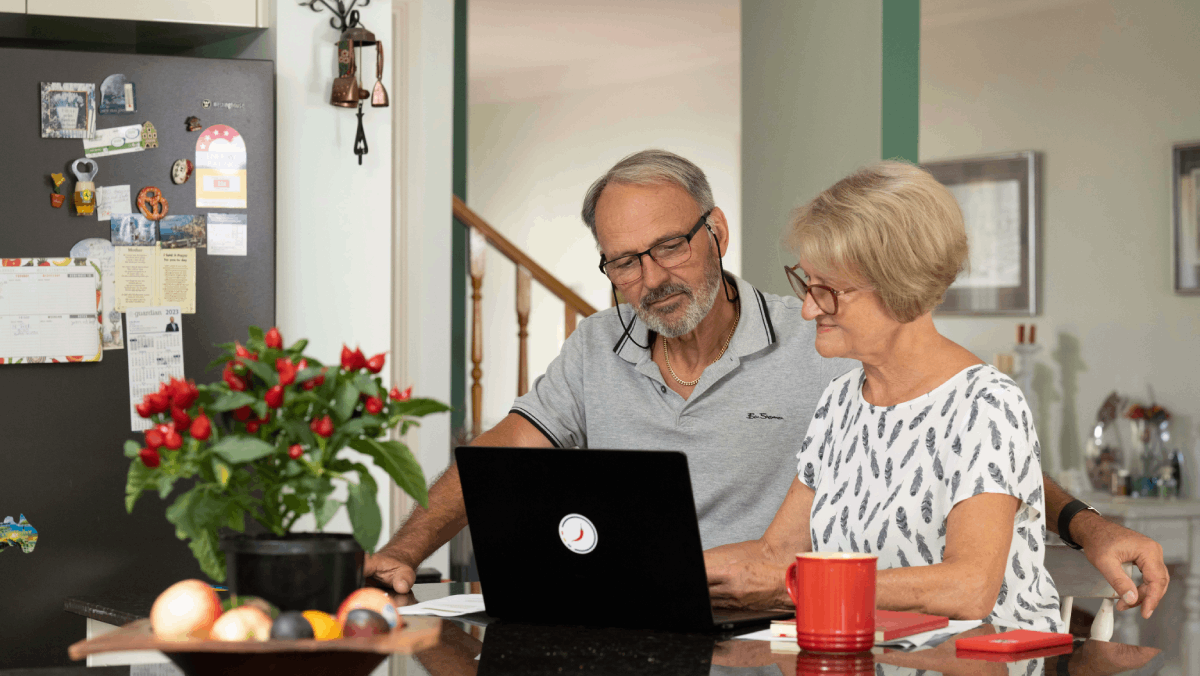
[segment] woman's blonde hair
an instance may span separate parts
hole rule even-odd
[[[809,273],[843,278],[875,290],[888,310],[900,322],[909,323],[937,306],[966,263],[969,248],[961,211],[953,195],[927,171],[907,162],[888,160],[865,167],[842,179],[793,213],[783,244],[810,267]]]

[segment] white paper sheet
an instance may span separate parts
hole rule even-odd
[[[397,611],[402,615],[424,615],[442,617],[454,617],[474,613],[483,612],[485,608],[482,594],[460,594],[411,605],[399,607]]]
[[[184,378],[182,346],[182,315],[178,307],[163,307],[143,307],[130,309],[126,313],[126,329],[129,372],[131,429],[136,432],[150,428],[152,422],[139,416],[134,408],[145,395],[158,390],[159,384],[173,377]],[[175,330],[167,330],[173,324]]]
[[[208,255],[241,256],[247,256],[247,214],[231,214],[209,213],[207,222],[208,242]]]
[[[959,275],[951,288],[1015,288],[1021,285],[1022,248],[1021,244],[1020,183],[1016,180],[984,181],[952,185],[948,187],[961,207],[968,236],[969,250],[969,268]]]
[[[0,271],[0,363],[47,363],[99,361],[102,355],[99,316],[100,308],[100,275],[89,260],[59,259],[5,259]]]
[[[119,185],[117,186],[102,186],[97,188],[97,221],[110,221],[113,214],[129,214],[132,210],[130,185]]]
[[[974,628],[983,623],[978,620],[965,620],[961,621],[949,620],[949,626],[889,641],[879,642],[875,645],[897,647],[914,647],[922,645],[939,636],[953,636]],[[743,640],[777,641],[794,643],[795,639],[791,638],[775,638],[771,636],[770,628],[741,635],[734,637]]]

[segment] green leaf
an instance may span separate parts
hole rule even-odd
[[[423,398],[415,398],[405,401],[393,401],[390,406],[392,413],[413,417],[422,417],[433,413],[444,412],[453,410],[452,407],[433,399]]]
[[[125,457],[133,459],[139,457],[141,447],[138,442],[131,440],[127,440],[124,445],[124,453]]]
[[[344,422],[351,416],[358,401],[359,397],[359,391],[350,383],[343,383],[339,385],[333,409],[335,415],[339,422]]]
[[[219,441],[211,448],[212,452],[218,455],[231,464],[238,464],[253,461],[274,453],[275,447],[260,439],[252,437],[228,436]]]
[[[231,529],[237,532],[244,532],[245,528],[245,511],[238,505],[231,501],[228,509],[226,525]]]
[[[148,483],[153,481],[154,477],[154,471],[143,464],[139,458],[131,462],[127,476],[126,495],[126,509],[130,514],[137,499],[146,487]]]
[[[169,475],[161,472],[157,478],[157,486],[160,499],[166,499],[170,494],[177,477]]]
[[[291,346],[287,351],[298,354],[298,353],[302,353],[305,348],[306,348],[309,341],[306,339],[300,339]]]
[[[251,404],[251,408],[258,418],[262,419],[267,417],[267,406],[265,401],[261,400],[255,400],[253,404]]]
[[[348,494],[347,507],[355,539],[366,552],[374,552],[379,539],[382,528],[382,520],[380,511],[377,502],[374,481],[369,486],[365,480],[358,484],[348,484]]]
[[[223,368],[226,363],[230,360],[228,355],[223,355],[216,359],[211,362],[205,367],[205,371],[210,371],[215,368],[219,367]],[[229,349],[232,350],[232,343]]]
[[[316,442],[313,434],[310,428],[303,421],[291,419],[281,421],[281,423],[284,429],[294,442],[300,443],[310,448],[316,448]]]
[[[321,366],[312,366],[310,361],[310,367],[299,370],[296,375],[296,383],[302,383],[316,377],[321,374]]]
[[[276,385],[279,381],[278,374],[272,366],[255,360],[248,357],[239,357],[238,361],[244,365],[251,371],[270,386]]]
[[[215,532],[205,531],[192,539],[189,545],[203,572],[213,580],[217,582],[224,582],[226,578],[226,569],[223,557],[218,554],[217,539]]]
[[[385,470],[400,487],[423,507],[428,508],[428,497],[426,481],[420,465],[405,445],[395,441],[379,441],[371,439],[358,439],[349,444],[351,448],[372,456],[378,466]]]
[[[264,341],[264,331],[260,327],[254,326],[248,326],[248,334],[251,340]]]
[[[218,412],[229,411],[250,405],[256,401],[254,397],[243,392],[230,391],[221,394],[209,407],[210,411]]]
[[[283,496],[283,503],[288,509],[297,514],[302,514],[307,513],[310,509],[308,501],[295,494],[287,494]]]
[[[343,503],[340,501],[329,498],[323,501],[315,511],[315,517],[317,529],[322,530],[334,516]]]
[[[353,377],[352,381],[355,388],[360,392],[369,396],[381,396],[381,387],[372,376],[362,373],[358,373]]]

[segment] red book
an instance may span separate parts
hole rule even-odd
[[[876,626],[875,643],[890,641],[948,626],[948,618],[917,613],[876,609]],[[773,621],[771,625],[771,638],[796,638],[795,618],[792,619]]]
[[[1023,652],[1059,646],[1070,645],[1073,640],[1071,634],[1040,632],[1029,630],[1015,630],[996,634],[978,636],[956,640],[956,648],[960,651],[970,651],[1000,653],[1010,653]]]

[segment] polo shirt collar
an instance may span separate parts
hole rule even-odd
[[[738,292],[741,308],[741,317],[726,354],[740,358],[753,354],[775,343],[777,338],[764,295],[750,284],[732,273],[726,272],[727,277],[735,283]],[[627,336],[623,331],[618,341],[613,347],[613,351],[630,363],[636,364],[649,357],[650,351],[637,345],[652,345],[649,341],[656,338],[657,334],[652,335],[649,329],[636,315],[629,304],[622,304],[618,309],[626,325],[632,317],[633,324]],[[723,285],[719,293],[725,293]]]

